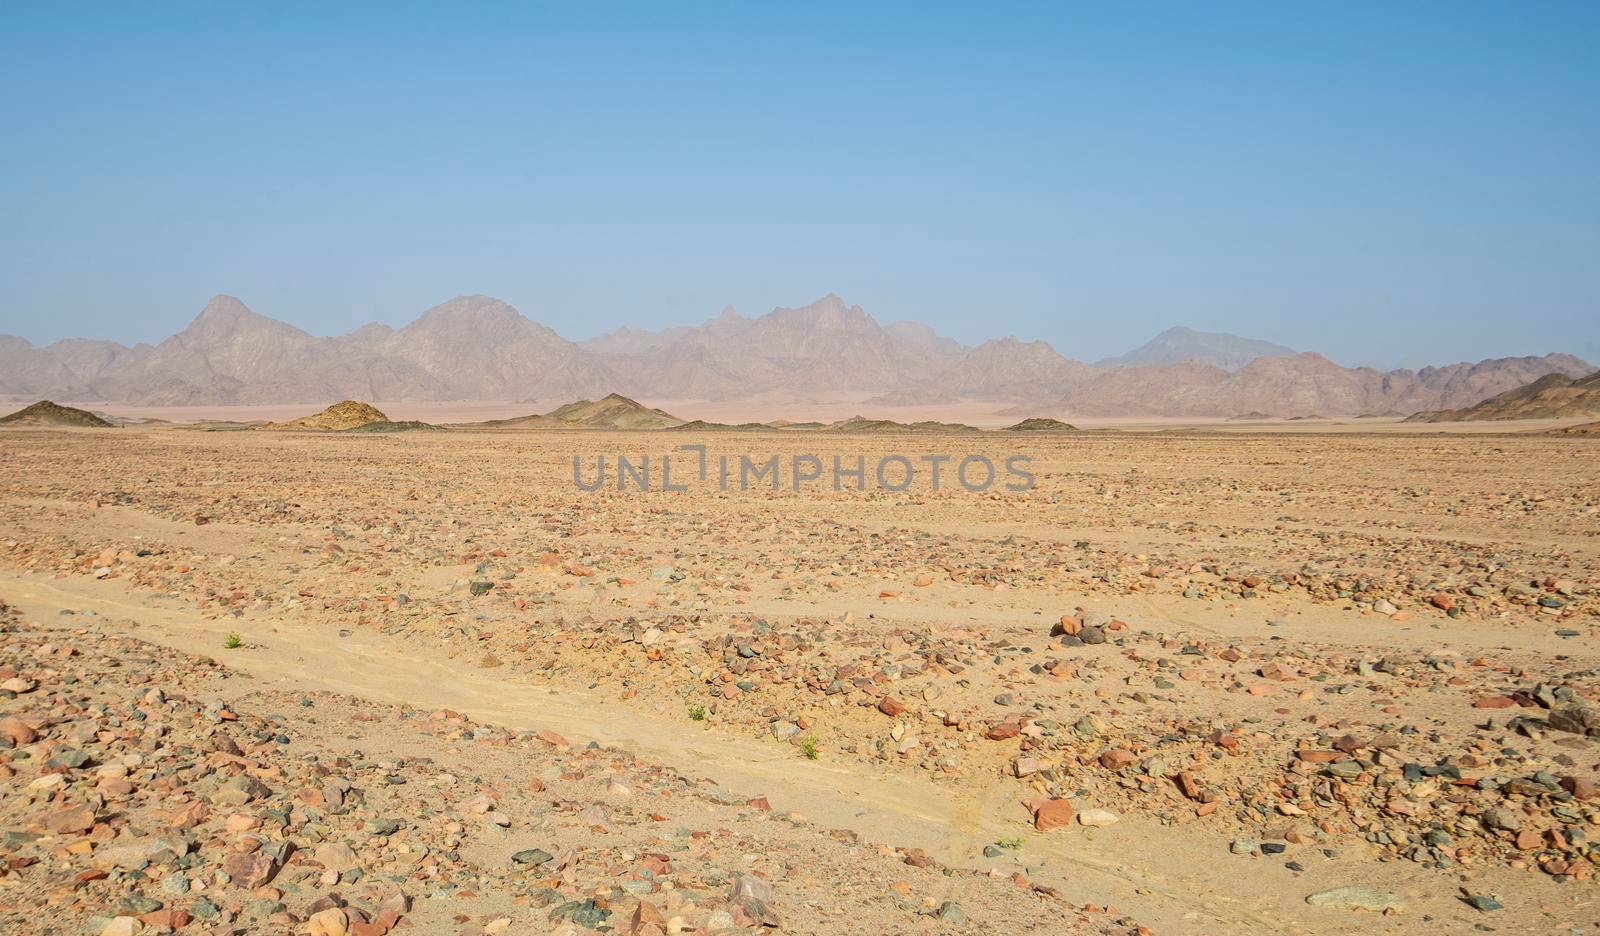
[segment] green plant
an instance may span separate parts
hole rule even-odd
[[[1019,836],[1017,837],[999,839],[995,844],[1001,848],[1013,850],[1023,847],[1024,839]]]
[[[228,649],[236,649],[242,646],[242,638],[237,632],[230,632],[225,638],[224,643],[224,647]]]
[[[799,740],[798,745],[804,756],[810,760],[816,760],[819,756],[817,741],[815,737],[811,735],[807,735]]]
[[[705,705],[701,704],[695,704],[689,708],[688,714],[692,721],[704,721],[707,716],[707,710]]]

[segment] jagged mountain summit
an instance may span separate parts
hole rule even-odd
[[[1202,332],[1182,326],[1175,326],[1162,332],[1145,344],[1120,356],[1103,359],[1096,364],[1102,367],[1130,367],[1192,363],[1218,368],[1230,372],[1239,370],[1261,357],[1290,357],[1299,353],[1293,349],[1263,340],[1247,338],[1225,333]]]
[[[595,399],[614,391],[635,398],[729,401],[742,399],[861,400],[872,405],[945,405],[968,401],[1013,405],[1020,416],[1231,416],[1252,410],[1271,415],[1401,413],[1462,408],[1553,373],[1581,379],[1594,368],[1569,354],[1497,359],[1410,371],[1343,367],[1315,353],[1297,353],[1269,342],[1175,328],[1128,354],[1093,365],[1065,356],[1046,342],[999,338],[968,347],[912,320],[882,325],[862,308],[831,293],[813,303],[747,318],[730,308],[699,324],[652,331],[624,329],[576,344],[494,297],[466,294],[438,304],[401,329],[374,323],[336,337],[320,337],[253,311],[232,296],[216,295],[186,328],[156,345],[73,339],[38,348],[21,338],[0,335],[0,394],[19,400],[40,398],[153,405],[322,404],[337,400],[426,401]]]

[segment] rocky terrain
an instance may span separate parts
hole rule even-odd
[[[776,396],[795,401],[857,398],[872,406],[952,405],[964,401],[1019,405],[1016,415],[1107,417],[1142,416],[1229,416],[1254,410],[1278,417],[1418,412],[1462,408],[1547,375],[1586,376],[1595,368],[1568,354],[1510,358],[1389,372],[1341,366],[1321,356],[1238,336],[1172,328],[1128,354],[1091,364],[1065,356],[1046,342],[999,338],[968,348],[914,321],[881,325],[861,308],[830,294],[809,305],[747,318],[730,309],[701,324],[653,332],[625,329],[579,345],[489,296],[457,296],[399,329],[375,323],[338,337],[319,337],[252,311],[232,296],[215,296],[187,328],[154,346],[73,339],[40,348],[13,336],[0,336],[0,392],[9,396],[168,406],[316,403],[347,399],[378,401],[489,401],[598,399],[613,392],[650,400],[745,400]]]
[[[1126,919],[1065,906],[1047,894],[1018,901],[1014,882],[863,844],[849,831],[823,829],[758,797],[747,799],[612,748],[575,744],[559,734],[479,724],[460,712],[382,705],[326,691],[284,692],[219,663],[137,640],[94,611],[71,612],[41,626],[0,603],[0,672],[7,676],[0,728],[8,757],[0,778],[7,791],[0,927],[12,933],[274,932],[374,936],[389,932],[619,932],[633,934],[748,931],[833,932],[847,919],[908,932],[972,932],[968,912],[1013,931],[1060,926],[1083,933],[1128,931]]]
[[[1592,439],[1579,436],[1341,436],[1028,433],[830,433],[830,448],[874,459],[899,450],[1028,454],[1040,483],[1028,492],[732,489],[693,483],[685,494],[576,490],[570,458],[676,450],[682,433],[195,433],[128,428],[114,434],[13,430],[0,450],[1,781],[6,787],[0,902],[14,930],[259,932],[699,932],[1219,932],[1592,932],[1600,852],[1599,498]],[[815,451],[819,435],[763,431],[698,437],[714,454]]]

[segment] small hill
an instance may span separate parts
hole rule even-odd
[[[772,427],[766,424],[751,422],[736,424],[715,423],[697,419],[672,427],[672,431],[771,431]]]
[[[1596,421],[1550,430],[1551,434],[1582,435],[1600,435],[1600,421]]]
[[[546,414],[548,418],[587,428],[624,429],[667,429],[682,425],[685,421],[659,409],[649,408],[629,398],[616,393],[612,393],[597,401],[580,400],[563,406]]]
[[[1259,411],[1249,411],[1251,412],[1234,415],[1227,418],[1227,421],[1255,421],[1266,420],[1276,418],[1269,414]]]
[[[672,429],[684,425],[685,421],[662,410],[649,408],[627,397],[613,393],[599,400],[579,400],[559,407],[547,413],[465,424],[461,428],[484,429],[565,429],[644,430]]]
[[[419,421],[391,421],[383,420],[363,424],[341,431],[353,433],[392,433],[422,431],[447,431],[443,427]]]
[[[1046,417],[1030,417],[1006,428],[1006,431],[1033,432],[1077,431],[1077,426],[1055,419]]]
[[[320,413],[280,423],[269,423],[262,428],[276,430],[302,429],[342,431],[380,422],[388,422],[388,417],[370,404],[349,400],[331,405]]]
[[[884,419],[869,419],[859,415],[824,426],[825,431],[846,432],[973,432],[978,431],[973,427],[962,424],[948,423],[933,421],[922,421],[911,423],[901,423]]]
[[[49,400],[41,400],[23,409],[0,418],[0,425],[23,426],[59,426],[105,428],[113,428],[113,424],[88,411],[59,405]]]
[[[1579,379],[1573,379],[1562,373],[1549,373],[1531,382],[1491,397],[1472,406],[1461,409],[1418,413],[1408,418],[1408,422],[1442,422],[1580,417],[1600,414],[1600,370]]]

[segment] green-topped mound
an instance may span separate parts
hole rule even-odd
[[[921,421],[910,423],[902,423],[885,419],[871,419],[859,415],[827,425],[824,430],[839,432],[972,432],[977,430],[973,427],[962,424],[948,423],[933,421]]]
[[[72,427],[113,428],[113,424],[88,411],[59,405],[49,400],[41,400],[25,408],[0,418],[0,425],[31,427]]]
[[[685,421],[659,409],[650,408],[620,394],[612,393],[597,401],[581,400],[565,404],[548,413],[462,424],[458,428],[483,429],[574,429],[641,430],[673,429],[683,425]]]
[[[1052,418],[1044,417],[1034,417],[1025,419],[1012,426],[1006,427],[1008,431],[1033,432],[1078,431],[1076,426]]]
[[[423,431],[447,431],[443,427],[415,420],[403,421],[392,421],[384,420],[360,425],[341,431],[353,433],[393,433]]]
[[[737,424],[727,424],[710,422],[696,419],[672,428],[672,431],[770,431],[772,427],[765,424],[752,422]]]

